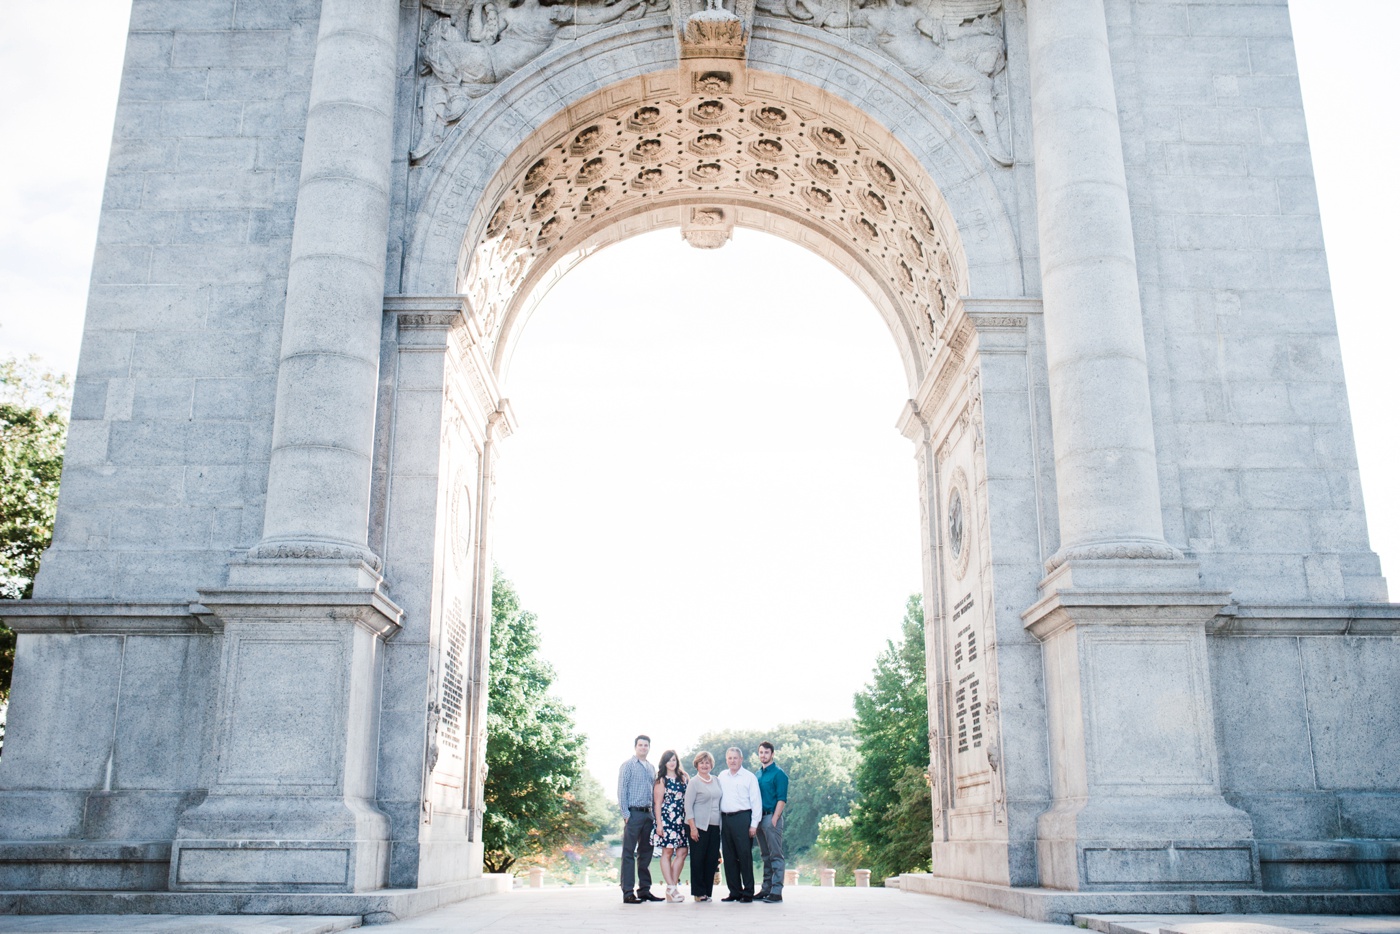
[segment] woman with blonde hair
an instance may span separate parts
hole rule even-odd
[[[688,854],[689,842],[686,835],[684,802],[688,776],[681,766],[675,750],[668,750],[661,756],[653,792],[654,798],[653,813],[655,820],[651,843],[662,850],[661,868],[667,887],[666,900],[673,903],[684,902],[684,896],[679,893],[679,878]]]
[[[721,825],[720,810],[721,792],[719,782],[711,775],[715,762],[711,753],[702,750],[692,759],[697,771],[696,779],[686,785],[684,799],[684,814],[695,853],[691,877],[691,892],[697,902],[710,902],[719,862]]]

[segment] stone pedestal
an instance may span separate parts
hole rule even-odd
[[[398,630],[401,611],[380,592],[378,578],[364,566],[330,561],[301,561],[294,565],[259,561],[233,568],[231,588],[201,592],[200,612],[223,631],[223,642],[206,800],[182,814],[171,851],[169,888],[181,891],[362,892],[385,887],[388,878],[389,820],[373,804],[383,643]],[[268,584],[301,582],[298,588],[275,589]]]
[[[820,884],[824,887],[834,887],[835,883],[836,871],[833,869],[820,869]]]
[[[854,872],[856,887],[870,887],[871,870],[861,869]]]
[[[1046,596],[1025,613],[1026,627],[1044,646],[1053,796],[1052,807],[1039,818],[1038,861],[1042,886],[1072,890],[1258,888],[1260,881],[1251,820],[1222,798],[1204,629],[1229,596],[1196,589],[1197,570],[1190,562],[1122,561],[1066,563],[1043,584]],[[1125,585],[1134,582],[1152,589],[1128,590]]]

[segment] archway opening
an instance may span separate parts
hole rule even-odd
[[[676,616],[692,626],[717,618],[732,620],[731,639],[750,640],[759,656],[765,619],[788,609],[768,593],[749,599],[757,613],[737,615],[720,588],[737,589],[735,532],[680,565],[688,575],[650,574],[666,583],[643,598],[630,632],[619,633],[616,618],[570,626],[583,591],[607,611],[609,583],[621,589],[640,576],[603,560],[554,606],[511,561],[509,505],[491,512],[520,455],[516,419],[528,424],[532,405],[517,392],[514,364],[532,316],[580,270],[627,255],[628,247],[603,248],[670,228],[670,243],[700,265],[647,285],[642,264],[620,266],[593,287],[591,296],[612,304],[640,297],[652,313],[682,290],[703,302],[679,320],[741,339],[751,321],[718,322],[714,304],[731,302],[735,289],[715,273],[716,257],[747,258],[747,251],[725,245],[756,230],[775,235],[799,254],[812,254],[848,295],[842,312],[869,307],[883,357],[895,350],[889,394],[861,421],[882,436],[869,450],[888,444],[892,479],[880,486],[907,491],[897,518],[910,543],[889,565],[917,569],[889,591],[887,609],[848,608],[846,629],[873,636],[867,649],[803,626],[797,609],[791,636],[828,663],[833,656],[853,660],[845,684],[823,684],[824,664],[809,664],[799,687],[838,702],[837,716],[846,713],[884,638],[897,629],[908,593],[915,590],[942,617],[937,524],[943,489],[953,483],[981,527],[985,527],[985,473],[977,456],[980,392],[977,374],[967,355],[973,329],[962,303],[974,270],[995,276],[1005,271],[984,248],[995,239],[985,211],[970,210],[969,240],[979,259],[971,265],[951,208],[930,174],[928,153],[918,159],[886,128],[846,101],[792,79],[749,70],[744,87],[679,89],[672,73],[647,75],[603,89],[543,121],[506,156],[481,155],[488,168],[435,181],[420,256],[441,256],[445,232],[460,230],[454,276],[469,317],[454,339],[455,355],[481,399],[504,399],[486,421],[486,439],[511,441],[483,453],[482,536],[489,522],[492,551],[536,610],[559,619],[570,637],[605,642],[600,662],[582,667],[608,688],[599,725],[582,724],[594,741],[590,764],[605,780],[638,729],[635,720],[670,672],[652,631]],[[568,479],[551,484],[558,499],[521,551],[557,550],[567,578],[586,557],[608,557],[598,533],[618,525],[607,500],[624,500],[654,524],[631,535],[661,553],[685,520],[726,527],[694,492],[735,471],[731,460],[698,479],[664,488],[674,469],[654,462],[614,493],[600,494],[620,474],[617,438],[645,437],[648,425],[677,420],[664,413],[627,413],[621,402],[647,395],[634,384],[572,419],[571,429],[593,422],[590,437],[533,459],[563,469]],[[960,773],[976,774],[976,805],[996,809],[994,738],[977,731],[981,694],[976,695]],[[802,718],[762,712],[762,691],[744,690],[729,717],[678,726],[668,741],[680,745],[716,726]],[[779,288],[766,303],[783,314],[769,356],[805,327],[779,262],[750,264]],[[976,593],[980,626],[992,625],[987,549],[963,547],[954,576]],[[706,405],[738,422],[754,405],[716,406],[713,387],[723,374],[706,373],[692,380]],[[824,541],[831,530],[814,528],[754,550],[753,565],[792,545]],[[586,365],[553,394],[571,397],[609,368]],[[472,191],[476,206],[466,223],[439,215]],[[954,197],[965,203],[980,181],[952,178]],[[460,145],[442,160],[466,172],[471,154]],[[663,375],[674,379],[676,356],[640,350],[633,355],[673,364]],[[806,497],[796,514],[831,508],[819,495]],[[825,421],[806,433],[829,436],[851,427]],[[668,525],[660,519],[697,499],[700,507]],[[613,351],[646,328],[634,324],[606,348]],[[971,691],[981,691],[985,652],[977,658]],[[733,450],[732,429],[704,449]],[[572,544],[559,543],[564,524],[584,530]],[[742,683],[760,686],[762,671],[756,663]],[[695,599],[701,587],[721,593],[708,604]],[[851,573],[848,565],[823,572],[831,580]],[[815,414],[836,407],[803,399]],[[602,436],[602,455],[581,454]],[[759,425],[783,424],[781,414],[757,420]],[[677,663],[679,691],[691,687]],[[933,432],[945,435],[935,461]],[[748,370],[767,369],[762,352]],[[601,478],[587,475],[596,462],[604,464]],[[566,645],[558,657],[586,655]],[[912,452],[890,427],[915,444]]]
[[[642,235],[594,254],[558,282],[518,338],[508,388],[519,425],[503,448],[495,501],[493,552],[540,618],[547,651],[590,744],[589,768],[607,784],[637,731],[650,732],[660,745],[689,743],[706,730],[850,717],[852,695],[866,680],[885,639],[897,635],[906,598],[922,589],[917,476],[909,444],[893,427],[907,392],[891,336],[858,286],[829,263],[797,245],[757,231],[740,230],[722,251],[694,250],[674,228]],[[702,691],[703,702],[682,701],[726,669],[726,656],[741,667],[742,690]]]

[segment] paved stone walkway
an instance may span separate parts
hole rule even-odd
[[[609,888],[522,890],[460,903],[419,917],[377,928],[389,934],[544,934],[600,934],[604,932],[663,931],[667,933],[761,931],[766,934],[908,934],[915,931],[954,934],[1064,934],[1072,928],[1033,921],[957,901],[884,889],[788,887],[783,904],[700,903],[624,905],[618,888]]]
[[[373,928],[388,934],[599,934],[660,931],[672,934],[760,930],[765,934],[1064,934],[1075,929],[1027,919],[955,900],[883,889],[790,887],[783,905],[706,903],[624,905],[614,887],[526,890],[468,900],[415,918]],[[0,916],[0,934],[328,934],[358,926],[359,918],[264,916]],[[1118,916],[1081,917],[1092,931],[1111,934],[1400,934],[1400,917],[1386,916],[1183,915],[1169,916]]]

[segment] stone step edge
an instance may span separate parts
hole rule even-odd
[[[511,890],[513,879],[509,874],[486,874],[477,878],[416,889],[381,890],[359,893],[205,892],[42,891],[0,891],[0,915],[140,914],[221,915],[291,915],[358,916],[366,924],[380,924],[409,918],[465,899],[506,892]]]
[[[1075,923],[1076,916],[1109,915],[1210,914],[1400,914],[1400,890],[1385,892],[1267,892],[1256,890],[1234,891],[1134,891],[1078,892],[1038,888],[1022,888],[908,873],[900,876],[900,892],[948,897],[979,904],[1030,919],[1065,924]],[[1125,928],[1100,934],[1141,934]]]

